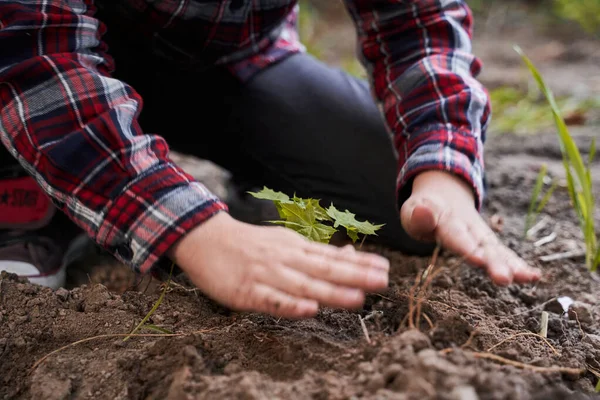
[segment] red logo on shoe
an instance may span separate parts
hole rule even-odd
[[[18,178],[8,178],[0,179],[0,228],[9,229],[36,229],[43,226],[47,223],[54,213],[54,207],[49,198],[43,191],[32,177],[20,177]]]

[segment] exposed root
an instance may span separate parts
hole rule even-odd
[[[363,318],[359,315],[358,316],[363,333],[366,339],[367,343],[371,344],[372,343],[369,335],[368,330],[365,323],[364,322]]]
[[[106,338],[125,337],[179,337],[193,335],[203,333],[207,333],[212,331],[215,329],[206,329],[187,333],[159,334],[107,334],[99,335],[83,339],[69,344],[55,350],[47,354],[34,363],[29,372],[30,374],[41,364],[51,356],[63,351],[71,347],[88,342],[95,340]]]
[[[517,368],[529,370],[540,373],[562,373],[570,375],[579,376],[588,370],[584,368],[575,368],[554,366],[550,367],[542,367],[523,363],[505,358],[494,354],[483,352],[476,352],[466,351],[466,353],[472,355],[476,358],[481,359],[485,359],[497,362],[501,364],[512,366]],[[450,348],[440,351],[441,354],[447,354],[456,350],[451,348]]]
[[[491,352],[493,350],[506,342],[516,338],[518,337],[527,336],[531,336],[536,337],[540,339],[553,351],[555,355],[560,356],[560,354],[556,349],[547,339],[538,334],[531,332],[524,332],[516,334],[515,334],[506,338],[494,345],[488,349],[487,348],[487,352]]]

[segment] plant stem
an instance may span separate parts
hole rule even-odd
[[[164,287],[158,300],[156,301],[151,309],[137,326],[133,329],[131,333],[123,339],[124,342],[130,339],[130,337],[138,332],[159,307],[163,300],[169,287],[174,267],[174,262],[171,265],[169,276],[167,281],[165,282]]]

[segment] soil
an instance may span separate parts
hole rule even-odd
[[[504,241],[533,265],[543,268],[544,278],[535,285],[500,287],[492,285],[483,272],[465,265],[450,255],[442,254],[435,265],[442,267],[423,303],[420,324],[413,330],[406,325],[410,293],[416,277],[431,263],[429,259],[409,257],[372,245],[368,249],[386,255],[392,262],[391,284],[388,292],[370,296],[361,312],[323,309],[316,318],[302,321],[279,320],[265,315],[235,313],[218,306],[185,283],[172,287],[150,323],[181,335],[168,337],[146,336],[124,342],[122,337],[104,337],[71,346],[53,354],[33,369],[34,363],[53,351],[77,341],[99,335],[128,333],[144,317],[160,294],[158,282],[141,282],[121,266],[102,264],[88,267],[76,288],[55,291],[30,284],[4,272],[0,277],[0,399],[189,399],[218,398],[261,399],[436,399],[459,400],[492,399],[592,399],[597,378],[592,371],[600,369],[600,278],[586,269],[581,257],[542,263],[541,256],[582,249],[582,241],[566,190],[561,185],[538,220],[546,221],[532,239],[523,239],[524,222],[532,188],[542,162],[548,164],[551,177],[564,180],[560,152],[554,133],[550,131],[527,137],[496,136],[489,139],[486,150],[489,191],[484,213]],[[573,128],[582,150],[586,154],[597,127]],[[538,371],[511,365],[511,360],[549,370],[553,367],[583,369],[583,373]],[[549,311],[547,342],[531,334],[539,332],[542,310]],[[566,295],[576,301],[567,314],[554,298]],[[575,60],[581,71],[593,64],[596,54]],[[560,73],[559,62],[554,58],[544,64],[549,73]],[[557,238],[547,244],[535,247],[536,240],[555,233]],[[593,166],[594,185],[600,189],[600,169],[597,163]],[[503,361],[480,358],[482,353],[500,356]],[[359,316],[363,319],[371,342],[362,330]],[[493,71],[503,68],[490,57]],[[592,80],[589,75],[582,75],[580,80]],[[489,49],[483,41],[478,46]],[[158,334],[145,329],[144,334]]]

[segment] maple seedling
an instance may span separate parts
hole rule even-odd
[[[349,238],[355,243],[361,233],[365,237],[369,235],[377,235],[376,231],[382,228],[385,224],[377,225],[373,224],[368,221],[357,221],[355,215],[348,210],[340,211],[332,204],[326,209],[321,206],[318,199],[307,199],[299,198],[295,195],[291,198],[285,194],[265,187],[259,192],[247,192],[257,199],[273,201],[281,220],[267,222],[282,225],[299,233],[310,240],[323,243],[329,243],[333,235],[337,232],[339,227],[344,227]]]

